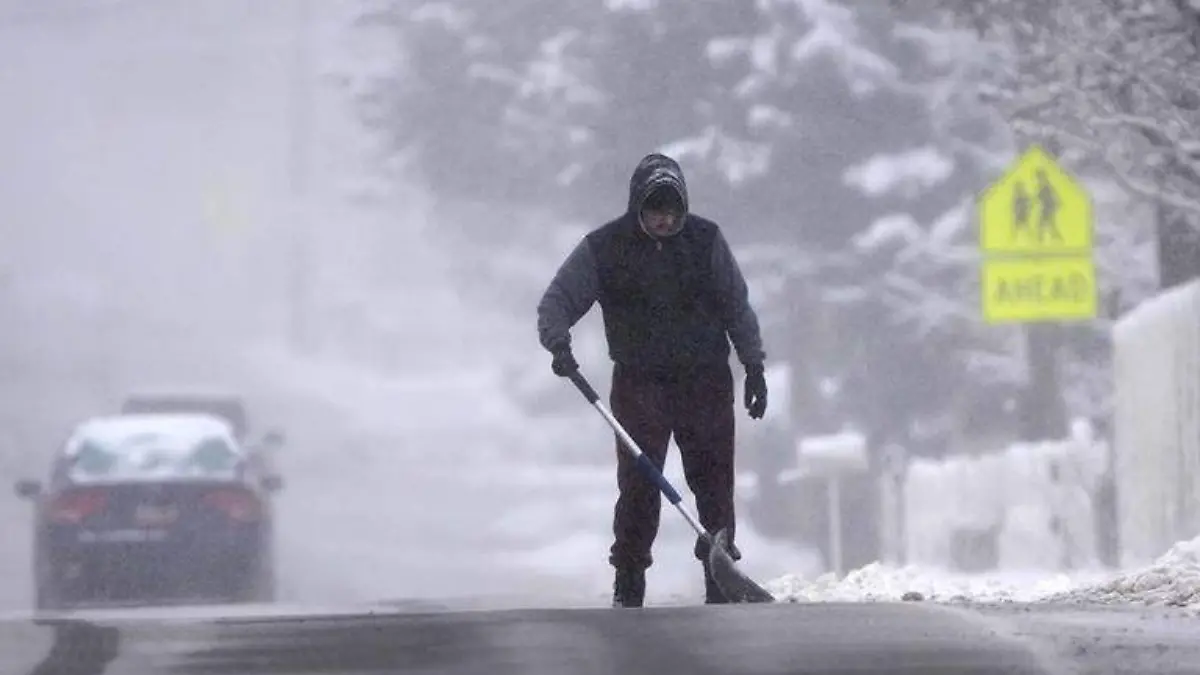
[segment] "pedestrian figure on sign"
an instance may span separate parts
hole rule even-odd
[[[579,370],[571,351],[570,330],[597,302],[600,306],[613,367],[610,400],[613,415],[661,473],[672,434],[679,447],[685,478],[696,498],[699,521],[708,532],[727,531],[727,551],[735,561],[742,556],[734,544],[735,522],[734,496],[735,392],[730,362],[731,342],[745,371],[744,403],[751,419],[763,418],[768,400],[759,320],[750,303],[746,281],[718,224],[689,211],[688,193],[681,168],[674,159],[655,152],[644,157],[632,173],[625,212],[585,236],[558,269],[537,307],[539,342],[552,356],[553,373],[566,378]],[[661,497],[658,487],[641,474],[634,459],[622,450],[617,439],[617,488],[609,562],[614,569],[613,606],[642,607],[644,599],[646,570],[652,563],[651,549],[659,527]],[[704,568],[707,604],[727,602],[708,567],[709,541],[699,537],[693,552]]]
[[[1037,172],[1038,187],[1038,196],[1040,208],[1040,214],[1038,230],[1038,242],[1045,241],[1048,235],[1058,242],[1064,241],[1058,229],[1056,219],[1059,203],[1057,194],[1044,169],[1039,168]]]
[[[1012,205],[1013,219],[1012,239],[1017,240],[1023,233],[1032,234],[1032,229],[1030,225],[1032,202],[1023,182],[1017,182],[1013,189],[1013,201]]]

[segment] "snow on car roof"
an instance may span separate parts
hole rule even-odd
[[[116,447],[153,436],[157,442],[167,446],[185,449],[206,438],[215,437],[221,438],[236,446],[231,425],[223,418],[205,413],[140,413],[91,418],[77,426],[71,440],[79,442],[88,440]],[[68,455],[76,444],[68,442]]]
[[[234,436],[231,425],[223,419],[208,414],[189,413],[185,414],[144,414],[118,415],[88,419],[77,427],[64,448],[64,455],[69,461],[68,472],[71,479],[79,482],[97,480],[128,479],[203,478],[224,477],[234,474],[242,458],[241,449]]]

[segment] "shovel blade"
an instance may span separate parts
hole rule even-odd
[[[775,603],[775,598],[771,593],[741,572],[737,567],[728,550],[728,533],[723,528],[714,535],[708,558],[709,567],[716,584],[730,603]]]

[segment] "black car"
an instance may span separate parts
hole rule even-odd
[[[271,602],[274,596],[273,522],[272,493],[282,487],[278,477],[263,472],[262,465],[241,445],[228,421],[208,414],[119,415],[89,419],[77,427],[56,454],[46,485],[26,479],[17,483],[17,494],[35,502],[34,571],[38,609],[65,609],[84,606],[170,602]]]

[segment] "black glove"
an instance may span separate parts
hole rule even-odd
[[[551,368],[555,375],[562,377],[566,377],[575,372],[579,369],[578,365],[573,356],[572,350],[568,344],[555,347],[552,351],[552,361]]]
[[[744,403],[750,417],[754,419],[761,419],[765,413],[767,405],[767,388],[763,364],[746,365],[746,375],[744,389]]]

